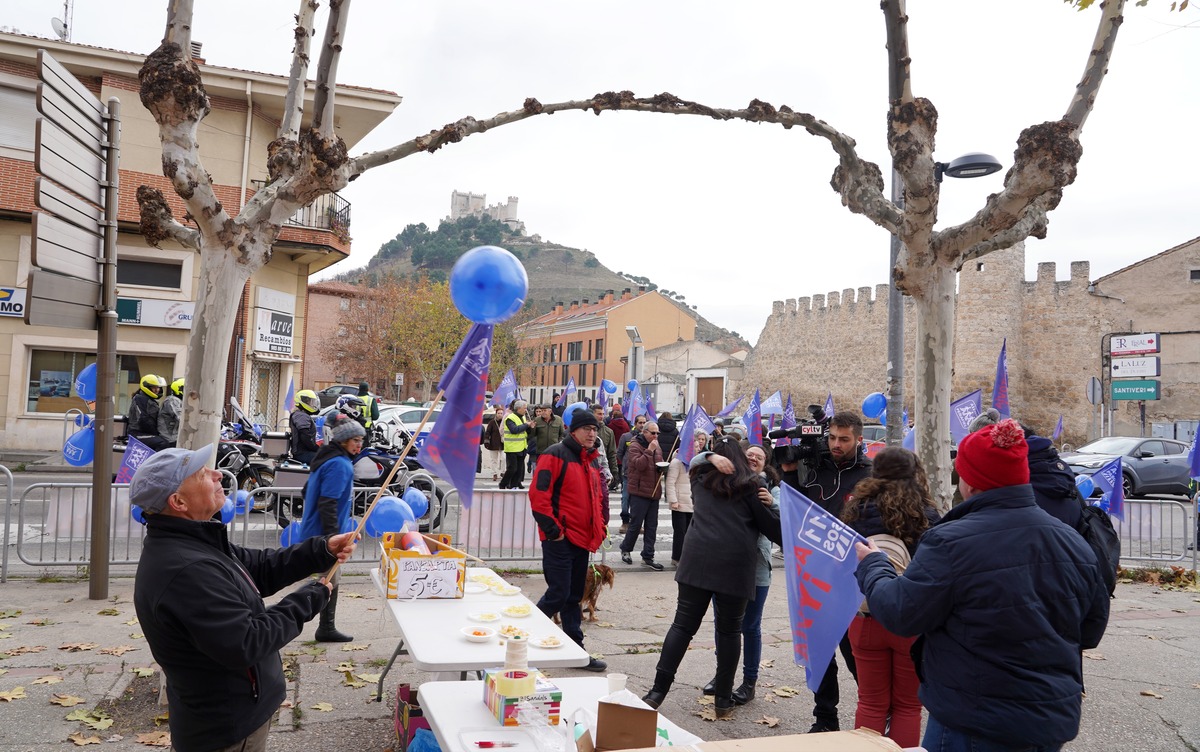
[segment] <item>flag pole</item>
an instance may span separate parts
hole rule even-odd
[[[675,440],[672,446],[670,454],[666,455],[664,459],[674,453],[679,444],[681,434],[677,433]],[[658,473],[655,487],[652,496],[657,493],[658,489],[661,484],[663,476],[663,473]]]
[[[355,540],[361,540],[366,521],[376,504],[388,489],[399,468],[404,466],[404,460],[414,445],[417,438],[432,415],[437,405],[441,400],[445,390],[440,389],[417,429],[409,438],[407,443],[373,499],[366,509],[355,532]],[[340,559],[332,567],[323,578],[326,583],[330,581],[341,564]]]
[[[489,563],[480,558],[470,554],[460,549],[455,548],[445,543],[434,537],[417,532],[425,540],[435,544],[441,549],[452,551],[460,554],[467,558],[483,564]]]

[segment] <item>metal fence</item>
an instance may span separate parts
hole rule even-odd
[[[1124,501],[1124,521],[1112,519],[1122,542],[1122,560],[1128,562],[1143,562],[1155,565],[1167,565],[1190,566],[1193,570],[1197,570],[1197,501],[1199,495],[1191,500],[1183,501],[1164,499],[1128,499]]]

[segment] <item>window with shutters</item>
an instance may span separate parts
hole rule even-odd
[[[31,153],[16,156],[31,158],[35,143],[36,97],[34,87],[37,83],[31,79],[22,79],[5,75],[0,81],[0,149],[12,149]],[[16,81],[28,81],[28,87],[24,84]]]

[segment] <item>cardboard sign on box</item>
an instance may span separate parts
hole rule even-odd
[[[654,710],[633,707],[602,701],[598,703],[596,737],[594,745],[590,734],[584,733],[576,742],[577,752],[606,752],[645,747],[654,747],[657,733],[658,712]]]
[[[411,599],[418,598],[462,598],[465,581],[466,559],[464,554],[450,548],[451,538],[448,534],[435,536],[441,545],[429,556],[414,550],[400,549],[400,534],[388,532],[384,535],[380,568],[387,598]]]

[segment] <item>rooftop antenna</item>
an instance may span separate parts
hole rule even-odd
[[[73,0],[64,0],[63,18],[51,18],[51,25],[54,32],[62,42],[70,42],[70,34],[73,18]]]

